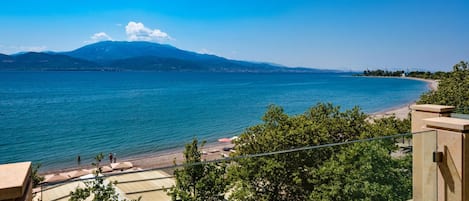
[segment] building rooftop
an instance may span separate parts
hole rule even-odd
[[[429,128],[430,127],[435,127],[451,129],[461,131],[465,131],[469,130],[469,120],[465,119],[452,118],[448,117],[437,117],[433,118],[428,118],[423,120]]]
[[[434,105],[431,104],[423,104],[419,105],[413,105],[412,104],[411,109],[415,110],[424,111],[439,113],[442,113],[449,112],[453,111],[455,107],[453,106]]]
[[[28,186],[24,184],[27,182],[30,174],[31,162],[21,162],[17,163],[6,164],[0,165],[0,200],[12,198],[17,197],[22,195],[24,190],[26,189],[22,189]]]

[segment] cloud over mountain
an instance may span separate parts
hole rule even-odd
[[[85,43],[93,43],[103,41],[113,40],[109,35],[104,32],[99,32],[97,33],[96,33],[91,36],[89,41],[85,41]]]
[[[129,41],[154,41],[161,42],[166,40],[170,40],[171,38],[168,34],[158,29],[153,29],[146,27],[143,23],[139,22],[130,21],[126,26],[125,28],[127,36]]]
[[[90,38],[93,40],[99,41],[106,40],[112,40],[112,38],[104,32],[98,32],[100,33],[96,33]]]

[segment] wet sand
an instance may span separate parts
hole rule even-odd
[[[174,161],[175,162],[180,165],[183,161],[183,154],[184,148],[179,149],[181,150],[177,150],[171,153],[164,153],[166,152],[157,153],[140,158],[130,158],[124,161],[130,161],[136,166],[140,167],[144,169],[153,168],[166,167],[174,165]],[[208,144],[200,150],[204,153],[202,156],[202,160],[212,160],[222,158],[222,154],[229,155],[229,151],[223,151],[223,148],[228,147],[232,148],[234,145],[230,143],[211,143],[213,144]]]
[[[131,162],[135,168],[144,169],[148,169],[168,167],[173,166],[175,162],[180,165],[184,161],[183,155],[184,147],[181,148],[168,151],[161,151],[141,156],[124,158],[120,158],[117,162]],[[217,142],[213,143],[209,143],[200,149],[204,153],[202,156],[202,160],[213,160],[223,158],[223,155],[228,156],[231,151],[224,151],[222,149],[227,147],[232,148],[235,144],[227,143],[222,143]],[[90,169],[94,168],[90,165],[81,165],[80,167],[61,169],[52,170],[50,171],[40,172],[41,175],[47,175],[52,174],[63,173],[79,169]],[[109,166],[109,162],[104,159],[100,166]]]

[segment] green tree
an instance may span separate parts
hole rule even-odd
[[[401,70],[397,71],[392,71],[382,70],[380,69],[371,71],[367,69],[363,73],[364,76],[388,76],[399,77],[405,72]]]
[[[374,141],[372,142],[355,143],[349,146],[343,146],[340,152],[327,161],[319,169],[314,169],[310,172],[311,176],[310,182],[316,185],[309,197],[310,200],[326,201],[357,200],[366,200],[370,201],[377,200],[407,200],[411,199],[412,193],[412,179],[411,166],[412,162],[409,155],[402,158],[394,158],[389,155],[389,150],[383,141]]]
[[[290,117],[280,107],[270,106],[263,118],[263,123],[249,128],[244,132],[236,142],[237,155],[245,155],[277,151],[300,147],[341,142],[348,140],[358,139],[360,135],[367,127],[366,115],[357,108],[341,112],[339,107],[335,107],[331,104],[318,104],[304,114]],[[230,176],[234,180],[232,186],[234,190],[231,198],[235,200],[305,200],[314,186],[308,180],[309,176],[308,169],[320,167],[323,162],[330,158],[336,148],[325,149],[279,154],[265,157],[241,159],[230,167]]]
[[[109,182],[108,184],[104,184],[104,179],[101,175],[102,171],[101,168],[100,163],[104,157],[103,153],[99,153],[95,158],[95,162],[91,164],[96,167],[95,178],[91,181],[85,182],[85,188],[76,188],[74,192],[70,192],[70,201],[85,201],[88,197],[92,196],[94,201],[119,201],[119,195],[116,193],[113,182]]]
[[[263,122],[247,129],[235,142],[236,156],[278,151],[301,147],[343,142],[359,139],[394,134],[404,132],[408,132],[409,128],[406,122],[399,120],[394,117],[383,118],[372,123],[367,120],[367,115],[362,112],[357,107],[350,110],[343,111],[331,104],[324,104],[320,103],[310,109],[302,115],[288,116],[281,107],[270,106],[263,118]],[[324,148],[251,158],[238,159],[230,165],[229,171],[232,193],[230,198],[234,200],[308,200],[311,194],[320,183],[316,183],[317,180],[311,180],[311,173],[321,173],[317,171],[328,161],[335,157],[342,150],[341,146]],[[393,140],[385,140],[382,144],[388,156],[392,151],[397,149]],[[367,172],[359,172],[365,174]]]
[[[172,199],[172,200],[193,201],[207,201],[224,200],[224,194],[227,183],[225,176],[226,165],[222,163],[217,165],[215,164],[201,163],[201,152],[199,151],[197,138],[194,138],[192,143],[186,144],[184,152],[185,165],[183,168],[174,170],[174,174],[176,181],[176,185],[170,188],[168,192]]]
[[[39,168],[40,170],[41,164],[42,163],[36,163],[38,164],[33,164],[32,167],[31,178],[33,183],[33,187],[37,187],[43,180],[44,182],[44,177],[39,175],[38,172]]]
[[[469,66],[467,62],[461,62],[453,66],[453,71],[446,76],[448,77],[444,77],[439,81],[438,90],[429,92],[424,94],[420,97],[419,104],[425,104],[423,103],[431,104],[450,105],[456,107],[456,112],[464,113],[469,115]]]

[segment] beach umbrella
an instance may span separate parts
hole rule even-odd
[[[107,166],[103,166],[102,165],[101,170],[103,173],[109,172],[112,172],[113,170],[111,167]]]
[[[228,143],[232,141],[231,140],[230,138],[221,138],[217,140],[219,141],[218,142]]]
[[[119,163],[112,163],[111,166],[113,170],[118,170],[129,169],[133,167],[133,164],[130,162],[121,162]]]
[[[70,179],[66,176],[61,174],[55,174],[53,175],[45,178],[44,182],[55,182],[64,181]]]
[[[81,176],[78,178],[83,179],[91,179],[95,177],[95,174],[88,174],[86,175]],[[98,176],[103,176],[101,174]]]
[[[66,174],[71,178],[75,178],[80,177],[84,175],[90,174],[90,171],[85,169],[81,169],[83,170],[78,170],[72,171]]]

